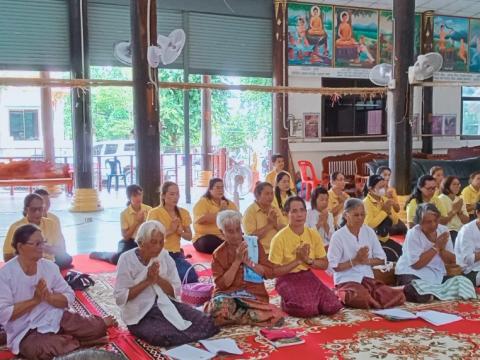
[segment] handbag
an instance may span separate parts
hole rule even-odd
[[[181,291],[181,301],[188,304],[192,305],[197,306],[201,305],[210,300],[213,292],[213,287],[214,287],[211,275],[208,282],[203,282],[187,283],[188,275],[191,270],[196,266],[203,268],[204,270],[208,270],[204,265],[200,264],[192,264],[185,274],[182,280]]]
[[[70,287],[74,290],[82,291],[95,284],[94,280],[87,274],[74,271],[69,271],[65,277],[65,280]]]
[[[396,285],[396,281],[395,270],[396,263],[394,262],[388,262],[384,265],[378,265],[373,267],[372,269],[374,274],[374,278],[384,283],[385,285],[394,286]]]

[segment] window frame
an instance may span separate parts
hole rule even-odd
[[[478,96],[470,96],[464,95],[463,88],[469,86],[461,86],[461,96],[460,101],[461,105],[460,114],[461,121],[460,122],[460,139],[463,140],[480,140],[480,134],[474,135],[465,135],[463,134],[464,116],[464,102],[466,101],[470,101],[479,102],[480,104],[480,95]],[[479,123],[479,128],[480,126],[480,121]]]
[[[13,109],[8,109],[8,124],[9,128],[8,131],[9,137],[13,138],[13,141],[40,141],[39,116],[39,109],[28,109],[23,108],[17,109],[11,108]],[[22,113],[23,127],[23,138],[16,138],[12,133],[12,113]],[[25,123],[25,112],[34,113],[34,122],[33,126],[34,130],[34,138],[26,138],[26,129],[27,127]]]
[[[387,141],[388,137],[388,124],[386,106],[387,106],[386,97],[380,97],[383,103],[382,112],[382,133],[384,128],[385,133],[368,135],[344,135],[346,136],[338,135],[326,135],[327,115],[326,107],[327,109],[329,98],[322,95],[322,111],[320,131],[320,141],[329,143],[334,142],[369,141],[367,142],[383,141]],[[374,88],[378,86],[371,83],[368,79],[358,78],[322,78],[322,86],[329,87],[370,87]],[[356,95],[350,95],[353,105],[362,98]],[[338,136],[338,138],[334,138],[334,136]]]

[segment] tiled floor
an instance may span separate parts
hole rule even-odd
[[[105,207],[103,211],[88,213],[72,213],[68,211],[70,204],[71,198],[62,193],[51,200],[51,209],[60,219],[64,236],[66,240],[67,250],[71,255],[84,254],[94,251],[112,251],[116,249],[117,243],[121,237],[119,217],[121,211],[126,207],[125,189],[120,189],[117,193],[113,191],[109,194],[105,191],[100,192],[101,205]],[[11,197],[7,189],[0,189],[0,245],[3,249],[4,238],[10,224],[21,218],[22,214],[23,202],[26,192],[17,192]],[[192,188],[192,204],[204,193],[205,188]],[[245,210],[248,205],[253,201],[253,194],[248,194],[240,203],[241,211]],[[182,203],[179,205],[191,211],[193,205]],[[183,188],[180,193],[183,194]]]

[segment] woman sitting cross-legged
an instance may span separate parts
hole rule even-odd
[[[117,267],[117,277],[114,292],[114,296],[117,304],[120,308],[123,320],[132,334],[154,346],[163,346],[168,347],[192,342],[210,337],[216,334],[218,330],[209,316],[187,305],[177,301],[176,297],[179,293],[181,284],[174,261],[164,248],[164,242],[166,229],[159,221],[151,220],[142,224],[138,230],[136,240],[138,247],[121,254]]]
[[[72,257],[66,251],[65,241],[61,232],[59,224],[53,220],[43,217],[44,209],[45,204],[41,196],[37,194],[28,194],[24,200],[24,208],[23,212],[24,218],[14,223],[9,228],[4,243],[3,252],[4,260],[7,261],[15,256],[15,251],[12,245],[13,234],[19,226],[27,224],[33,224],[38,226],[41,230],[46,240],[46,244],[42,248],[44,252],[44,257],[54,261],[60,269],[66,269],[72,267]]]
[[[331,290],[312,272],[311,268],[324,270],[328,268],[328,262],[323,242],[317,231],[305,226],[307,209],[304,200],[297,196],[292,196],[285,202],[285,210],[288,215],[289,222],[288,226],[278,232],[272,240],[269,256],[269,261],[276,265],[288,265],[295,261],[299,264],[287,274],[278,277],[276,283],[276,289],[281,297],[282,309],[290,315],[298,317],[311,317],[323,314],[328,315],[334,314],[342,308],[342,304]]]
[[[143,203],[143,190],[139,185],[134,184],[127,186],[126,191],[128,200],[126,209],[121,212],[120,217],[120,221],[122,237],[123,239],[118,242],[117,252],[93,252],[90,254],[90,258],[109,262],[116,265],[121,254],[133,248],[138,247],[134,239],[140,225],[144,222],[151,207]]]
[[[447,276],[446,265],[451,264],[455,264],[456,260],[452,243],[449,232],[447,227],[439,224],[440,213],[434,204],[427,203],[418,205],[415,218],[416,225],[408,231],[403,246],[403,253],[396,266],[395,272],[397,276],[397,281],[399,285],[406,285],[404,289],[407,301],[418,302],[427,302],[432,299],[432,295],[428,294],[424,295],[420,295],[411,283],[413,280],[420,279],[428,282],[432,284],[440,284],[446,280],[445,276]]]
[[[463,226],[460,230],[457,237],[454,248],[455,250],[456,260],[458,264],[462,269],[465,276],[471,280],[474,286],[480,286],[480,206],[480,202],[477,202],[475,209],[476,219]]]
[[[32,224],[27,224],[19,227],[14,231],[12,245],[17,255],[7,262],[0,272],[0,323],[6,330],[8,347],[12,352],[28,359],[50,359],[73,351],[86,344],[105,342],[106,331],[107,327],[116,325],[116,321],[110,316],[103,319],[99,317],[86,317],[68,311],[68,307],[73,303],[75,295],[73,291],[61,276],[59,269],[53,262],[42,258],[43,247],[46,242],[43,237],[40,228]]]
[[[397,261],[402,252],[402,245],[389,238],[391,228],[398,223],[398,213],[394,208],[394,201],[386,197],[385,192],[385,185],[386,181],[379,175],[372,175],[369,178],[365,188],[365,197],[363,201],[366,213],[365,224],[374,230],[389,261]]]
[[[268,254],[273,236],[286,225],[283,215],[278,207],[271,205],[274,198],[274,193],[272,185],[267,182],[261,182],[256,185],[254,190],[255,202],[248,207],[244,213],[243,220],[242,220],[244,232],[248,235],[252,235],[258,237],[259,241],[262,245],[264,250]]]
[[[347,306],[355,308],[367,309],[371,308],[380,309],[402,305],[405,301],[405,296],[401,290],[394,289],[375,279],[372,268],[374,266],[384,264],[387,257],[381,246],[374,231],[364,223],[365,217],[365,209],[362,201],[353,197],[345,202],[344,211],[344,218],[347,223],[333,234],[328,251],[328,259],[334,274],[334,280],[339,298]]]
[[[212,254],[215,249],[222,244],[223,240],[222,235],[216,224],[216,217],[218,212],[224,210],[237,210],[237,206],[233,202],[228,200],[224,195],[224,184],[222,179],[218,178],[212,178],[209,182],[208,190],[197,202],[193,207],[194,225],[193,247],[198,251],[204,253]]]
[[[178,185],[173,182],[167,181],[161,186],[161,205],[153,209],[148,213],[147,220],[156,220],[162,223],[166,229],[165,244],[164,248],[169,252],[170,256],[174,259],[181,282],[188,271],[187,283],[198,282],[198,276],[193,268],[189,271],[191,264],[187,261],[181,246],[181,238],[188,240],[192,240],[192,232],[190,226],[192,222],[189,212],[185,209],[177,206],[180,195]]]
[[[288,265],[275,268],[268,260],[264,250],[257,238],[253,236],[243,238],[241,226],[242,217],[238,211],[226,210],[219,213],[217,217],[217,224],[224,235],[225,241],[213,254],[212,269],[215,285],[214,294],[212,300],[206,304],[205,310],[212,314],[216,324],[220,326],[237,324],[242,325],[273,326],[283,319],[283,313],[273,305],[269,305],[269,298],[262,278],[272,278],[277,274],[286,273],[302,262],[294,261]]]

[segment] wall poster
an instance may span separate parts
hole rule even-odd
[[[304,137],[312,139],[317,137],[318,139],[319,135],[320,113],[305,113],[303,114],[304,122],[304,126],[305,132]]]
[[[469,70],[472,72],[480,72],[480,19],[470,19],[470,36],[469,49],[470,65]]]
[[[467,46],[468,42],[469,20],[465,18],[446,16],[434,16],[434,51],[439,52],[443,57],[443,71],[455,71],[464,72],[468,70],[468,51]]]

